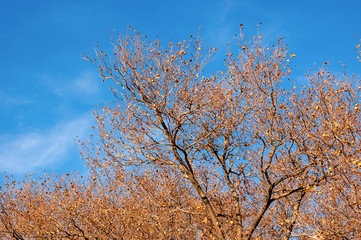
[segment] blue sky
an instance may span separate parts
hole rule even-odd
[[[78,136],[80,140],[86,140],[91,132],[93,121],[92,112],[97,105],[101,105],[106,101],[112,99],[112,95],[101,82],[96,67],[80,57],[88,52],[92,53],[97,42],[105,48],[109,48],[111,32],[126,33],[129,24],[143,34],[153,37],[157,36],[164,41],[179,41],[199,32],[202,39],[211,47],[220,49],[215,57],[214,68],[218,63],[222,67],[227,42],[231,42],[241,23],[245,26],[245,36],[251,36],[256,33],[258,24],[262,21],[261,32],[267,41],[272,42],[283,36],[291,52],[296,54],[293,77],[301,81],[308,68],[315,69],[321,67],[323,61],[330,61],[330,69],[335,72],[345,71],[339,63],[346,63],[346,72],[359,74],[361,65],[356,59],[357,54],[355,48],[357,41],[354,32],[361,39],[361,1],[322,1],[221,0],[217,1],[207,0],[152,0],[135,0],[131,1],[119,0],[71,0],[28,0],[8,1],[0,0],[0,48],[1,52],[0,65],[0,171],[18,175],[31,172],[40,173],[43,169],[60,173],[76,170],[85,171],[79,156],[79,149],[75,142]]]

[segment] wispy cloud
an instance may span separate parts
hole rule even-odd
[[[84,94],[93,94],[97,92],[98,92],[99,86],[99,81],[97,81],[97,77],[94,73],[90,72],[85,72],[79,77],[74,79],[71,85],[69,86],[70,90],[76,92]]]
[[[61,96],[66,96],[70,95],[74,96],[85,95],[90,95],[95,94],[99,91],[100,83],[96,74],[92,72],[84,72],[73,78],[67,79],[62,79],[61,81],[58,79],[54,79],[54,77],[45,75],[41,78],[44,85],[48,86],[56,95]]]
[[[10,108],[15,106],[24,105],[32,103],[32,101],[21,95],[12,93],[11,94],[3,92],[0,92],[0,107],[6,108]]]
[[[45,131],[37,131],[21,135],[12,136],[4,135],[0,136],[0,170],[10,173],[24,173],[36,170],[40,170],[49,167],[57,166],[67,160],[66,158],[68,154],[76,148],[75,143],[74,142],[77,136],[83,139],[90,129],[90,118],[88,114],[87,115],[69,122],[59,124],[52,129],[49,129]]]

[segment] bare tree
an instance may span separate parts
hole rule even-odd
[[[97,64],[103,78],[115,81],[114,93],[118,100],[113,106],[106,106],[102,112],[96,114],[104,154],[108,156],[100,161],[111,166],[148,164],[157,165],[169,165],[182,173],[185,179],[193,185],[205,207],[219,239],[235,237],[225,230],[226,221],[232,219],[234,230],[238,239],[249,239],[258,232],[272,205],[287,201],[287,206],[291,208],[287,226],[283,227],[282,236],[286,239],[290,238],[304,198],[315,188],[320,188],[332,179],[340,165],[358,156],[359,129],[358,91],[348,81],[339,81],[325,69],[309,77],[310,83],[299,90],[286,91],[281,83],[290,73],[287,56],[291,55],[280,39],[276,45],[269,47],[263,43],[260,34],[250,43],[240,40],[240,54],[236,56],[229,52],[225,70],[211,76],[203,73],[213,49],[207,54],[203,53],[200,39],[192,38],[189,43],[169,44],[167,49],[162,48],[157,40],[150,43],[136,32],[135,35],[118,40],[114,45],[114,53],[109,57],[103,51],[97,52],[96,58],[89,60]],[[221,192],[230,199],[229,206],[221,206],[213,197]]]

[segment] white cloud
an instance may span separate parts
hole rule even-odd
[[[15,106],[24,105],[32,103],[32,101],[21,95],[12,93],[11,94],[3,92],[0,92],[0,106],[6,108],[10,108]]]
[[[19,135],[10,137],[5,135],[0,136],[0,169],[9,173],[23,173],[30,172],[34,170],[40,170],[58,165],[69,159],[66,159],[67,156],[76,146],[74,142],[77,137],[84,138],[90,129],[90,119],[89,114],[85,116],[69,122],[59,124],[52,129],[41,131],[32,132],[24,135]]]
[[[95,73],[91,72],[82,72],[79,76],[69,79],[65,79],[60,80],[51,76],[47,75],[43,75],[42,80],[43,84],[47,86],[58,96],[73,95],[79,96],[80,95],[90,95],[98,93],[100,85],[100,81]]]
[[[96,78],[98,77],[93,73],[89,72],[85,72],[79,77],[74,79],[71,83],[69,87],[71,91],[77,92],[83,94],[93,94],[97,92],[98,92],[99,82]]]

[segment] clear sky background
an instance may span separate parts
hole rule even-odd
[[[358,43],[354,33],[361,39],[361,1],[339,0],[288,1],[252,0],[117,0],[23,0],[11,1],[0,0],[0,139],[0,171],[18,176],[32,172],[39,173],[45,169],[49,172],[64,173],[78,169],[84,173],[84,164],[78,155],[80,151],[76,143],[77,135],[80,140],[86,140],[90,134],[93,123],[92,111],[99,105],[112,98],[111,92],[102,84],[96,66],[81,59],[81,55],[94,52],[96,42],[108,49],[113,29],[118,33],[126,33],[129,24],[138,31],[153,38],[157,36],[164,41],[180,41],[199,32],[201,37],[209,46],[218,48],[215,64],[222,66],[227,48],[226,43],[233,41],[234,35],[239,32],[239,23],[244,24],[246,37],[254,35],[257,31],[257,25],[262,21],[261,32],[270,44],[283,36],[291,52],[297,55],[292,61],[295,65],[293,77],[301,81],[308,68],[315,70],[321,67],[324,61],[330,61],[330,69],[335,72],[354,72],[360,76],[361,63],[356,60],[357,53],[354,46]],[[346,62],[346,69],[342,67]]]

